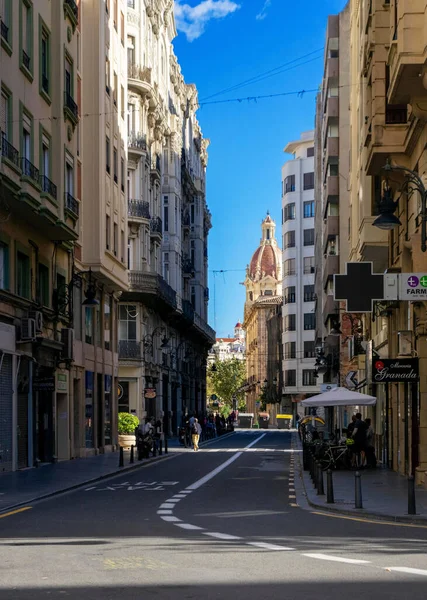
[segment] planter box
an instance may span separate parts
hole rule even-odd
[[[132,445],[136,447],[136,438],[134,434],[119,434],[118,437],[118,443],[120,447],[122,447],[126,449],[130,449]]]

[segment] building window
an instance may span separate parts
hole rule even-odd
[[[110,62],[108,58],[106,58],[105,69],[106,91],[109,96],[110,92],[110,86],[111,85],[110,78]]]
[[[273,291],[268,289],[264,291],[264,296],[273,296]]]
[[[38,302],[43,306],[50,306],[50,298],[49,273],[49,269],[46,265],[39,263],[38,266],[38,290],[37,294],[38,298]]]
[[[191,288],[191,304],[194,310],[195,308],[196,310],[196,297],[195,288],[193,285]]]
[[[303,260],[303,268],[304,274],[310,274],[315,272],[315,261],[314,257],[304,257]]]
[[[20,60],[21,68],[23,68],[24,72],[27,76],[31,76],[33,71],[32,56],[33,58],[33,10],[32,3],[27,0],[21,0],[20,9],[20,35],[21,55]]]
[[[125,39],[125,18],[123,12],[121,12],[121,24],[120,28],[121,32],[121,43],[124,47]]]
[[[163,277],[168,284],[169,282],[169,253],[167,252],[165,252],[163,256]]]
[[[113,162],[114,182],[117,183],[118,183],[118,154],[117,149],[118,148],[114,147],[113,152]]]
[[[314,376],[314,371],[312,370],[303,370],[302,373],[302,382],[304,386],[315,386],[316,384],[316,380]]]
[[[315,317],[315,313],[305,313],[304,316],[304,330],[314,330],[315,328],[315,324],[316,320]]]
[[[49,96],[50,90],[50,38],[49,31],[42,24],[40,34],[40,89],[43,96],[45,94]]]
[[[303,242],[304,246],[310,246],[314,245],[314,229],[308,229],[303,231]]]
[[[315,301],[315,292],[314,285],[305,285],[304,288],[304,302],[310,302]]]
[[[7,48],[5,48],[9,55],[12,53],[12,0],[4,0],[3,6],[3,10],[1,20],[1,32],[2,44],[5,43]]]
[[[112,329],[112,318],[111,301],[111,297],[109,294],[105,294],[104,297],[104,346],[107,351],[112,349],[111,343],[112,343],[111,335]]]
[[[304,358],[314,358],[315,356],[315,342],[313,341],[304,341]]]
[[[121,262],[124,263],[125,263],[125,234],[123,228],[121,231]]]
[[[284,185],[284,193],[294,192],[295,190],[295,175],[290,175],[285,178]]]
[[[74,196],[74,163],[73,159],[70,155],[66,154],[65,175],[65,190],[68,195]]]
[[[169,208],[167,204],[164,205],[163,214],[163,228],[164,232],[168,232],[169,230]]]
[[[43,134],[42,137],[41,161],[41,174],[46,177],[50,177],[50,141],[47,136]]]
[[[3,242],[0,242],[0,289],[9,290],[9,249],[8,245]]]
[[[294,220],[296,217],[295,207],[295,203],[289,203],[291,204],[287,204],[284,208],[284,218],[285,222],[289,220]]]
[[[128,66],[133,67],[135,63],[135,37],[131,36],[127,36],[127,52]]]
[[[295,230],[291,230],[291,231],[286,232],[284,238],[285,243],[284,244],[284,248],[291,248],[295,247]]]
[[[106,138],[106,170],[109,175],[110,173],[110,165],[110,140],[108,136]]]
[[[296,342],[292,341],[294,342],[287,342],[285,343],[285,347],[284,358],[287,359],[295,359],[296,357]]]
[[[289,386],[291,387],[296,386],[296,370],[286,370],[285,373],[285,386]]]
[[[32,156],[32,119],[27,113],[23,113],[22,116],[21,144],[21,157],[27,161],[31,162]],[[24,171],[27,175],[26,165],[22,167]]]
[[[118,10],[118,2],[117,0],[113,0],[113,21],[114,27],[117,32],[118,28],[118,17],[119,19]]]
[[[119,305],[119,340],[130,341],[137,341],[137,321],[136,321],[138,313],[136,305]]]
[[[12,120],[11,116],[12,112],[12,107],[11,96],[6,90],[2,89],[1,92],[0,118],[0,128],[3,136],[7,141],[11,137],[12,129]]]
[[[311,218],[315,216],[315,202],[313,201],[308,201],[303,203],[303,217],[306,218]]]
[[[114,223],[113,228],[113,244],[114,242],[113,251],[115,256],[117,256],[118,252],[118,227],[117,223]]]
[[[285,293],[284,298],[285,304],[291,303],[295,303],[296,299],[295,286],[291,286],[286,288],[285,289]]]
[[[108,215],[106,215],[106,249],[109,250],[111,246],[111,225],[110,216]]]
[[[121,86],[121,108],[120,106],[121,113],[121,117],[124,121],[125,117],[125,105],[126,107],[125,100],[125,91],[123,86]]]
[[[71,98],[73,97],[73,66],[71,61],[66,55],[65,60],[65,91],[67,95]]]
[[[285,316],[285,331],[295,331],[296,329],[296,315],[294,314],[290,314]]]
[[[314,189],[314,172],[309,172],[311,173],[305,173],[303,177],[303,189],[305,190],[309,190]]]
[[[16,282],[16,294],[21,297],[29,299],[30,297],[30,260],[28,256],[22,252],[18,251],[17,254]]]
[[[190,207],[190,216],[191,224],[194,224],[195,214],[195,207],[193,202]]]
[[[310,157],[314,157],[314,147],[309,147],[307,150],[307,155],[308,159]]]
[[[285,276],[289,276],[294,275],[296,274],[295,265],[295,259],[293,258],[294,259],[289,259],[285,261],[284,266],[284,272]]]
[[[121,191],[124,192],[125,190],[125,164],[124,159],[125,158],[121,157],[121,172],[120,176],[121,180]]]

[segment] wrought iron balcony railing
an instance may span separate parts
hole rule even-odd
[[[141,218],[150,219],[150,215],[149,202],[141,200],[128,200],[128,216],[133,217]]]
[[[76,215],[79,216],[79,203],[70,193],[66,193],[65,196],[65,205],[68,210],[72,212]]]
[[[21,157],[21,169],[24,175],[25,175],[37,183],[39,183],[40,175],[39,171],[28,159]]]
[[[64,105],[66,109],[68,109],[75,120],[77,123],[78,117],[78,106],[75,102],[71,95],[66,91],[64,93]]]
[[[40,184],[43,192],[47,193],[51,196],[56,200],[57,196],[57,188],[55,184],[46,176],[41,174],[40,179]]]
[[[30,66],[31,62],[30,56],[24,51],[26,50],[22,50],[22,63],[27,70],[30,70]]]
[[[8,141],[4,132],[2,132],[1,148],[1,152],[2,156],[6,158],[11,162],[17,167],[20,168],[19,153],[17,149]]]
[[[119,340],[118,351],[120,359],[142,359],[142,351],[141,342],[126,340]]]
[[[162,234],[162,219],[159,217],[152,217],[150,223],[150,231],[155,234]]]
[[[131,131],[128,136],[128,147],[138,149],[143,151],[147,151],[147,137],[145,133]]]

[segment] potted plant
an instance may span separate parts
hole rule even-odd
[[[135,430],[139,423],[139,419],[134,415],[126,412],[122,412],[118,414],[118,440],[119,446],[125,448],[129,448],[133,445],[136,446]]]

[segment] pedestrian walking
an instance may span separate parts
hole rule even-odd
[[[198,451],[199,449],[199,441],[202,430],[197,418],[194,418],[194,420],[191,431],[192,435],[192,439],[194,451]]]
[[[365,421],[367,427],[366,434],[366,459],[367,467],[371,468],[375,468],[377,463],[375,452],[374,441],[374,432],[372,427],[370,418],[366,418]]]

